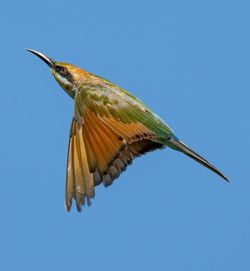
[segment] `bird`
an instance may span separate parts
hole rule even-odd
[[[57,82],[63,89],[74,101],[74,114],[71,124],[68,147],[67,167],[66,172],[65,205],[67,212],[71,210],[73,200],[75,200],[77,210],[81,212],[82,206],[91,204],[91,200],[95,195],[95,186],[102,183],[106,187],[110,186],[131,163],[135,158],[155,150],[169,148],[181,152],[214,172],[227,181],[229,181],[227,177],[223,174],[203,157],[194,151],[176,136],[171,128],[145,104],[131,93],[110,81],[71,64],[56,61],[41,53],[32,49],[26,49],[30,52],[38,57],[48,65],[52,74]]]

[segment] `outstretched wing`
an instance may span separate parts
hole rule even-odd
[[[72,197],[76,200],[77,209],[80,211],[82,206],[85,202],[89,203],[90,199],[94,197],[94,187],[102,182],[106,186],[111,185],[114,179],[118,177],[135,158],[147,152],[164,147],[164,141],[172,136],[172,132],[168,126],[155,115],[144,105],[140,101],[130,94],[107,81],[101,85],[95,84],[86,84],[82,85],[75,97],[75,115],[72,122],[69,144],[68,155],[66,190],[66,207],[69,211],[72,203]]]

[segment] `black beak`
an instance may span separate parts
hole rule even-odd
[[[30,49],[25,49],[28,51],[34,54],[44,61],[50,68],[55,68],[55,63],[52,59],[37,51]]]

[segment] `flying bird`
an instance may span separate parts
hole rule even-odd
[[[37,51],[31,49],[27,49],[45,62],[50,68],[51,72],[55,79],[59,84],[74,101],[74,114],[71,125],[68,149],[65,201],[66,209],[70,211],[73,199],[75,199],[78,212],[86,202],[89,206],[91,198],[95,196],[95,186],[103,183],[105,187],[111,185],[114,180],[130,165],[135,158],[151,151],[167,147],[183,153],[213,171],[227,181],[228,180],[219,170],[181,141],[173,132],[170,127],[147,106],[136,97],[124,89],[109,81],[68,63],[58,62]]]

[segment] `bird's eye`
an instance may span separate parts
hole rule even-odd
[[[63,67],[60,68],[60,73],[65,74],[67,74],[67,69]]]
[[[68,73],[67,69],[64,67],[57,66],[56,69],[60,74],[65,75]]]

